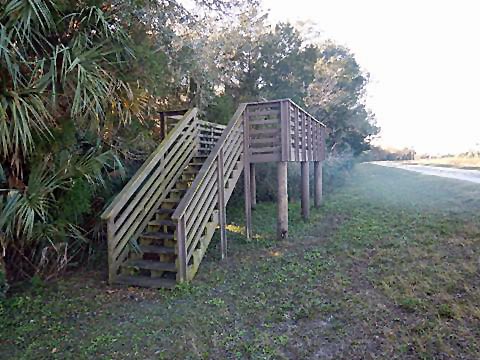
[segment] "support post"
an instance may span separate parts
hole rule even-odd
[[[315,162],[314,163],[314,204],[316,208],[320,207],[320,206],[322,202],[323,191],[322,174],[322,163],[321,161],[317,161]]]
[[[227,255],[227,245],[226,222],[226,211],[224,189],[225,191],[224,174],[224,158],[223,149],[220,149],[217,159],[217,173],[218,195],[218,200],[219,220],[221,240],[221,259],[224,260]]]
[[[287,161],[282,161],[277,163],[277,240],[288,239],[288,203],[287,180]]]
[[[178,262],[179,266],[178,273],[179,279],[178,277],[179,282],[183,282],[187,281],[187,265],[186,232],[186,228],[185,219],[183,215],[178,221],[177,226],[177,230],[176,237],[177,235],[178,253]]]
[[[251,203],[252,209],[255,209],[257,204],[256,189],[256,178],[255,165],[256,164],[252,163],[250,165],[250,176],[251,196]]]
[[[309,179],[309,162],[304,160],[301,164],[301,210],[303,219],[306,221],[309,219],[310,211],[310,202]]]
[[[118,268],[115,267],[115,260],[113,256],[114,242],[114,224],[113,217],[108,219],[107,228],[107,239],[108,255],[108,259],[109,275],[108,273],[109,280],[109,284],[113,284],[115,280],[117,273]]]
[[[249,142],[250,138],[249,131],[248,117],[244,115],[244,178],[244,193],[245,215],[245,224],[246,236],[249,241],[251,239],[252,231],[251,201],[251,195],[250,172],[250,149]]]

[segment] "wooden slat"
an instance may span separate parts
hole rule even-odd
[[[254,126],[263,126],[272,125],[276,125],[280,126],[280,122],[279,118],[274,118],[276,119],[255,120],[250,120],[249,123],[251,127]],[[278,115],[280,115],[279,112]]]
[[[267,135],[271,136],[273,135],[277,135],[281,133],[281,128],[266,128],[262,129],[251,129],[249,133],[250,133],[250,137],[259,137]]]
[[[123,207],[130,197],[135,192],[151,170],[154,167],[165,152],[165,149],[169,147],[177,138],[183,130],[185,126],[188,122],[193,121],[199,110],[195,108],[187,112],[183,121],[178,123],[173,131],[169,133],[159,146],[149,157],[125,186],[112,202],[101,215],[102,219],[107,219],[115,215],[116,212]]]

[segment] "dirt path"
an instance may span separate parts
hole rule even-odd
[[[400,162],[386,161],[380,162],[372,162],[373,164],[388,167],[392,167],[412,171],[421,173],[427,175],[439,176],[441,177],[450,178],[477,183],[480,183],[480,170],[469,170],[461,169],[430,166],[417,165],[405,164]]]

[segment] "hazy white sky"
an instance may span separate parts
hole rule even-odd
[[[394,0],[297,0],[293,1],[275,0],[264,0],[264,4],[274,20],[304,21],[309,20],[317,23],[324,38],[331,38],[348,47],[355,53],[359,62],[371,75],[368,100],[369,107],[376,113],[378,122],[382,129],[380,142],[384,145],[397,147],[412,146],[418,151],[440,153],[468,151],[480,143],[480,1],[474,0]]]

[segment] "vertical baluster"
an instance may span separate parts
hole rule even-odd
[[[250,136],[249,131],[248,112],[246,115],[244,112],[243,119],[244,145],[244,192],[245,214],[245,219],[246,235],[247,239],[251,239],[252,226],[251,209],[251,197],[250,174]]]
[[[183,215],[178,221],[177,226],[177,230],[176,234],[177,240],[178,254],[177,258],[178,264],[178,281],[183,282],[187,281],[187,262],[186,239],[186,225],[185,218]]]
[[[227,245],[226,222],[225,194],[224,163],[224,153],[223,148],[220,148],[217,158],[217,171],[218,193],[218,200],[219,220],[221,240],[221,256],[222,260],[226,258],[227,254]]]
[[[107,238],[108,256],[109,278],[109,283],[112,284],[115,280],[117,274],[118,268],[115,263],[114,254],[115,245],[114,230],[114,216],[108,219],[107,226]]]

